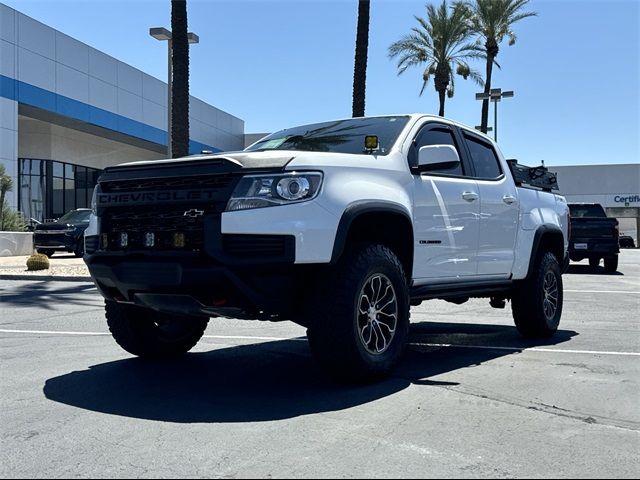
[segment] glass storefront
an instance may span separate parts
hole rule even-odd
[[[41,222],[50,219],[56,219],[73,209],[90,207],[91,197],[93,189],[102,170],[100,170],[52,160],[30,159],[20,158],[19,163],[19,191],[18,195],[19,203],[18,207],[27,221],[32,218]]]

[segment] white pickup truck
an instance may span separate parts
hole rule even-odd
[[[307,327],[311,350],[322,366],[336,378],[351,381],[370,381],[390,373],[407,343],[410,306],[432,298],[461,303],[473,297],[490,297],[492,306],[501,308],[510,300],[516,327],[525,337],[546,337],[558,330],[563,298],[561,267],[568,253],[568,209],[565,199],[544,188],[523,185],[492,140],[470,128],[439,117],[417,114],[346,119],[286,129],[268,136],[243,151],[193,156],[180,159],[126,164],[106,169],[94,193],[93,214],[85,236],[85,261],[98,288],[106,300],[106,320],[115,339],[129,353],[150,358],[185,354],[200,339],[211,317],[293,321]]]

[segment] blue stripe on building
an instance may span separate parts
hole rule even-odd
[[[0,75],[0,96],[24,104],[32,106],[67,117],[148,141],[160,145],[167,145],[167,132],[163,130],[91,105],[72,99],[24,82]],[[207,150],[218,152],[223,150],[193,140],[189,141],[189,150],[191,154]]]

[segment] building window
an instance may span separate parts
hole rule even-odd
[[[20,158],[19,163],[19,208],[27,219],[34,219],[40,221],[59,218],[69,211],[78,208],[87,208],[90,203],[92,191],[96,184],[101,170],[51,160],[31,159]]]

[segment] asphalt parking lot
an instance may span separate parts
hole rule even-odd
[[[510,310],[491,309],[486,300],[474,300],[459,306],[435,300],[412,309],[411,347],[393,377],[376,385],[352,387],[332,385],[313,364],[301,326],[212,319],[205,337],[192,352],[178,361],[153,363],[134,358],[119,349],[108,334],[100,298],[89,283],[0,280],[0,477],[15,477],[541,477],[640,478],[640,250],[624,250],[617,275],[591,271],[585,262],[573,265],[564,277],[565,293],[564,313],[558,334],[548,342],[523,342],[513,327]]]

